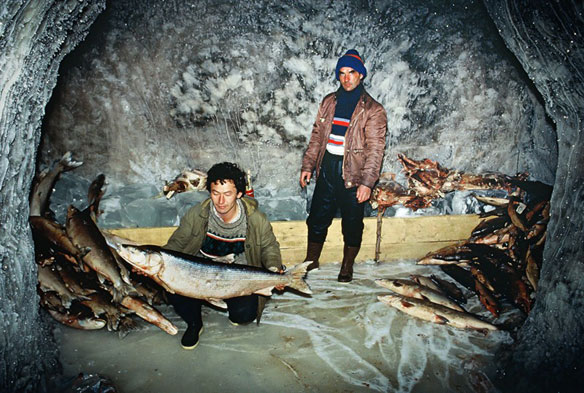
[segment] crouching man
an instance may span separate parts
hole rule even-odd
[[[225,162],[214,165],[208,172],[207,187],[211,197],[193,207],[182,218],[179,226],[170,238],[164,248],[188,254],[226,262],[262,267],[274,271],[282,271],[280,248],[266,215],[258,209],[257,200],[245,196],[246,182],[245,174],[236,164]],[[191,349],[197,346],[203,327],[201,312],[202,300],[171,294],[170,301],[178,315],[186,321],[187,327],[181,341],[182,348]],[[228,309],[228,318],[233,325],[249,323],[257,318],[259,322],[267,298],[256,294],[225,299]],[[283,290],[283,286],[275,289]]]

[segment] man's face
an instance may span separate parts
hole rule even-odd
[[[237,191],[235,184],[232,180],[225,180],[223,184],[219,181],[211,184],[210,191],[211,197],[213,204],[219,215],[224,221],[228,221],[233,218],[236,212],[236,200],[241,197],[242,193]]]
[[[360,83],[364,76],[353,69],[349,67],[342,67],[339,71],[339,79],[341,84],[345,91],[351,91],[355,89]]]

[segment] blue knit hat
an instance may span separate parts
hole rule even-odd
[[[339,59],[336,66],[336,79],[339,80],[339,75],[341,67],[349,67],[362,74],[364,79],[366,77],[367,73],[364,63],[358,51],[354,49],[350,49],[341,57]]]

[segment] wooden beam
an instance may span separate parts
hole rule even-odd
[[[402,217],[382,217],[382,232],[379,253],[379,261],[388,261],[404,259],[418,259],[430,252],[440,248],[469,238],[472,231],[481,220],[478,215],[443,215],[437,216]],[[284,264],[290,266],[302,261],[306,255],[307,229],[305,221],[273,221],[272,226],[275,234],[280,244]],[[157,227],[155,228],[127,228],[109,229],[111,233],[143,244],[164,245],[176,227]],[[340,262],[342,258],[343,242],[340,219],[335,219],[330,227],[321,258],[321,263],[334,262]],[[362,245],[356,261],[374,260],[377,234],[377,217],[367,217],[364,221],[365,226]]]

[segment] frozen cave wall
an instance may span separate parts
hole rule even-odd
[[[139,183],[160,187],[186,167],[205,170],[218,161],[233,160],[252,172],[255,187],[274,196],[299,193],[298,180],[300,163],[321,98],[338,86],[333,73],[336,60],[347,48],[356,47],[364,57],[369,73],[364,86],[388,110],[389,132],[383,170],[396,173],[400,171],[396,158],[400,152],[418,159],[429,157],[449,168],[472,172],[501,172],[512,175],[527,170],[535,180],[553,184],[557,150],[553,128],[535,89],[501,40],[481,1],[455,0],[326,1],[308,0],[290,2],[214,0],[154,1],[119,0],[110,2],[85,42],[62,64],[61,75],[45,119],[40,157],[41,167],[50,164],[69,149],[84,165],[74,172],[90,180],[102,171],[111,185]]]
[[[28,222],[28,195],[34,172],[44,110],[57,80],[58,69],[63,57],[84,38],[90,26],[105,6],[105,1],[9,1],[0,4],[0,259],[0,392],[34,392],[46,389],[45,376],[58,372],[56,345],[52,340],[51,332],[41,318],[36,291],[37,276],[32,243]]]
[[[558,165],[551,203],[551,215],[535,307],[520,332],[508,364],[502,364],[505,371],[504,380],[509,390],[523,392],[580,391],[584,385],[584,361],[582,355],[584,344],[584,207],[584,145],[583,141],[584,97],[584,5],[577,1],[534,2],[526,1],[486,1],[488,9],[508,46],[515,54],[544,98],[547,112],[556,124],[558,143]]]

